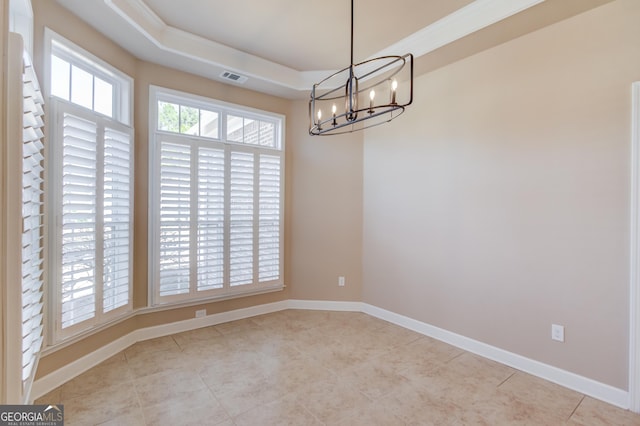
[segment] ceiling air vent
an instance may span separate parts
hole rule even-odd
[[[248,77],[237,74],[232,72],[227,71],[223,71],[220,75],[222,78],[233,81],[233,82],[241,84],[247,81]]]

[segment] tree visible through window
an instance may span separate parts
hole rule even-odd
[[[150,238],[152,269],[150,280],[154,303],[168,303],[173,301],[220,297],[282,287],[283,195],[283,167],[282,118],[276,115],[222,103],[154,87],[156,109],[152,112],[151,127],[152,138],[150,147],[152,162],[150,181],[152,196],[150,215],[152,230]]]

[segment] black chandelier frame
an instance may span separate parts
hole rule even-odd
[[[310,94],[309,107],[309,135],[330,135],[348,133],[372,127],[389,122],[403,113],[406,107],[413,102],[413,55],[409,53],[404,55],[393,55],[378,57],[354,64],[354,0],[351,0],[351,26],[350,65],[341,70],[334,73],[318,83],[314,84]],[[396,78],[402,76],[402,71],[409,67],[409,81],[408,98],[403,102],[398,102],[396,90],[398,82]],[[382,86],[390,86],[389,102],[374,104],[375,89]],[[323,120],[321,106],[332,104],[332,114]],[[338,80],[341,74],[347,75],[346,83],[336,86],[329,84]],[[359,107],[369,89],[371,98],[369,104],[365,107]],[[344,110],[337,114],[337,104],[344,102]]]

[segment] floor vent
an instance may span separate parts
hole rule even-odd
[[[230,80],[236,83],[242,84],[248,80],[248,77],[237,74],[232,72],[226,71],[225,71],[220,74],[220,77],[225,79]]]

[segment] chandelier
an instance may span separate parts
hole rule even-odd
[[[404,112],[405,108],[413,102],[413,54],[407,54],[400,56],[382,56],[354,64],[353,38],[354,30],[354,0],[351,0],[351,60],[349,66],[332,74],[318,83],[314,84],[310,94],[309,109],[309,135],[327,135],[349,133],[389,122]]]

